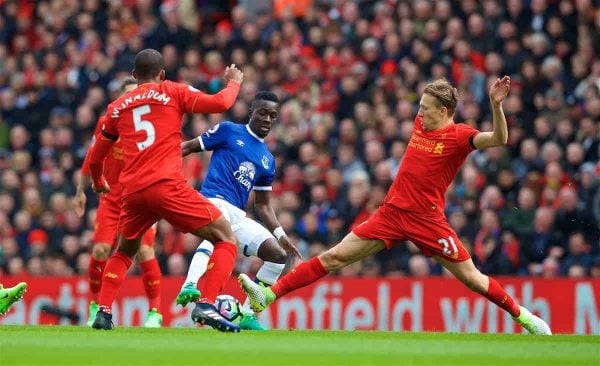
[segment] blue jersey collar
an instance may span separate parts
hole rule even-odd
[[[261,142],[264,142],[264,139],[259,137],[259,136],[254,133],[249,126],[249,124],[246,124],[246,128],[249,134]]]

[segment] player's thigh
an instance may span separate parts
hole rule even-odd
[[[238,241],[238,247],[241,253],[248,257],[251,256],[258,256],[261,260],[277,263],[285,263],[286,259],[286,253],[279,245],[275,238],[264,226],[246,216],[245,218],[232,228]]]
[[[375,211],[375,213],[368,219],[354,228],[351,232],[358,237],[367,240],[380,240],[384,242],[386,248],[389,249],[397,242],[405,240],[406,238],[402,225],[401,220],[402,211],[388,205],[383,205]]]
[[[333,271],[341,268],[372,255],[386,248],[386,243],[380,239],[364,239],[351,232],[339,243],[320,255],[319,258],[325,268],[329,271]]]
[[[127,240],[134,239],[141,239],[144,233],[152,227],[160,218],[158,215],[153,212],[152,207],[144,192],[137,192],[123,197],[118,227],[118,234]],[[121,246],[121,240],[118,245]]]
[[[108,252],[116,245],[116,241],[118,225],[121,209],[119,203],[114,201],[103,198],[101,198],[99,204],[96,214],[96,220],[94,229],[93,244],[102,243],[107,243],[109,246]]]
[[[422,215],[412,214],[404,217],[405,222],[403,226],[407,234],[407,238],[420,248],[424,255],[429,256],[438,256],[452,262],[462,262],[470,259],[470,255],[454,231],[447,222],[443,216],[437,217],[429,217]]]
[[[186,233],[190,232],[212,242],[225,240],[224,238],[235,240],[229,223],[223,216],[220,210],[206,198],[192,188],[184,181],[181,182],[169,182],[165,183],[148,193],[153,195],[157,201],[153,204],[154,212],[169,222],[176,230]]]
[[[219,209],[227,221],[231,224],[232,228],[239,224],[246,218],[246,212],[234,206],[228,202],[222,199],[218,198],[207,198],[213,205]]]

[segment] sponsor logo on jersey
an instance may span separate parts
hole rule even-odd
[[[241,147],[243,147],[245,144],[243,141],[238,139],[237,141],[236,139],[236,144],[240,146]]]
[[[249,191],[251,190],[256,172],[255,167],[253,163],[248,161],[243,161],[240,165],[238,169],[233,174],[235,179],[243,186]]]

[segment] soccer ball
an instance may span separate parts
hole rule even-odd
[[[217,297],[215,302],[215,306],[220,314],[226,319],[231,322],[238,325],[241,320],[242,316],[241,307],[237,299],[233,296],[224,294]]]

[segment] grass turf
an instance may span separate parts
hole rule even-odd
[[[563,336],[539,337],[524,335],[366,332],[297,331],[244,332],[237,334],[227,334],[205,329],[167,329],[117,328],[112,331],[97,331],[82,327],[46,327],[0,326],[0,362],[1,366],[30,365],[99,365],[106,366],[129,365],[262,365],[434,365],[486,366],[491,365],[513,366],[520,365],[579,365],[600,365],[600,336]]]

